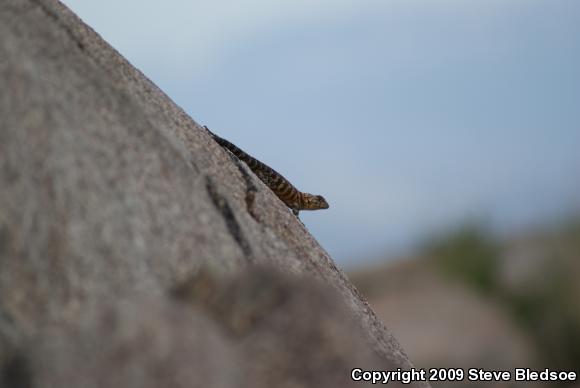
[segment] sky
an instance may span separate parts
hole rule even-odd
[[[431,235],[471,220],[481,220],[498,233],[516,233],[580,211],[580,2],[575,0],[325,0],[264,1],[260,0],[164,1],[63,0],[82,19],[163,90],[197,122],[208,127],[283,174],[302,191],[325,195],[331,209],[300,214],[308,229],[341,266],[350,267],[378,258],[402,255]]]

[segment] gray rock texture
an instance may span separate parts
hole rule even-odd
[[[212,371],[213,361],[224,359],[232,376],[205,378],[206,386],[231,386],[229,377],[245,373],[243,359],[252,352],[225,328],[212,326],[221,317],[201,308],[192,309],[168,296],[170,291],[206,267],[219,274],[234,275],[245,268],[266,265],[289,277],[309,277],[338,293],[339,298],[363,335],[357,346],[372,350],[383,369],[412,367],[403,351],[359,294],[300,222],[248,169],[215,144],[208,134],[153,84],[62,4],[52,0],[1,0],[0,9],[0,363],[4,364],[3,380],[17,386],[48,386],[70,372],[65,366],[84,372],[85,386],[199,386],[189,380],[188,373]],[[315,297],[298,316],[286,315],[287,325],[320,316],[315,310],[335,306]],[[270,329],[271,340],[260,337],[260,330],[254,329],[249,336],[258,347],[283,346],[282,333]],[[353,342],[336,339],[322,343],[345,347],[355,364],[360,350]],[[95,342],[102,345],[85,369],[79,362]],[[112,380],[95,382],[93,372],[108,369]],[[144,368],[145,378],[127,372],[126,368]],[[183,376],[171,385],[158,376]],[[199,365],[188,371],[181,357]],[[147,380],[148,384],[130,385],[127,379]],[[292,364],[296,351],[280,364]],[[306,378],[291,386],[310,386]],[[192,349],[208,354],[203,361]],[[111,354],[116,354],[123,362],[111,362]],[[305,328],[297,336],[304,341]],[[277,319],[284,314],[276,309]]]

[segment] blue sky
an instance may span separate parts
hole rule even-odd
[[[310,231],[341,265],[350,266],[367,258],[404,252],[427,235],[475,217],[483,219],[500,232],[514,232],[566,215],[580,206],[580,2],[573,0],[434,0],[206,1],[63,1],[194,118],[287,176],[301,190],[324,195],[332,207],[328,210],[300,214]]]

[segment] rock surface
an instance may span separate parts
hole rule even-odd
[[[213,327],[219,316],[175,302],[167,293],[205,267],[221,274],[235,274],[250,266],[268,265],[286,276],[308,276],[335,290],[358,328],[364,339],[358,342],[333,339],[316,343],[339,347],[355,364],[365,349],[372,350],[382,369],[413,367],[398,344],[324,250],[275,196],[246,168],[215,144],[208,134],[162,92],[63,5],[54,0],[3,0],[0,4],[0,244],[0,360],[4,384],[50,386],[73,370],[83,370],[84,386],[132,386],[127,382],[148,381],[139,386],[199,386],[187,376],[214,370],[207,366],[219,359],[232,366],[225,378],[206,377],[204,386],[237,386],[236,373],[246,373],[243,360],[253,352],[225,329]],[[288,323],[312,320],[335,305],[316,298],[297,316],[291,316],[295,303],[286,315],[276,310]],[[253,329],[250,343],[268,348],[284,346],[283,334],[277,331]],[[83,367],[83,353],[100,343],[100,352]],[[99,383],[94,372],[107,369],[111,379]],[[295,351],[281,364],[294,366]],[[291,386],[309,386],[308,376]],[[141,378],[129,372],[144,368]],[[170,385],[162,377],[178,376]],[[189,357],[197,365],[187,370]],[[304,341],[305,328],[297,338]],[[111,353],[122,361],[112,362]],[[198,362],[200,352],[208,357]],[[350,371],[333,371],[348,376]],[[296,288],[296,295],[308,296]],[[322,333],[313,331],[318,340]]]

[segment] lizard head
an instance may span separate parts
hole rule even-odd
[[[303,210],[309,210],[328,209],[329,205],[323,196],[304,193],[302,198],[303,206]]]

